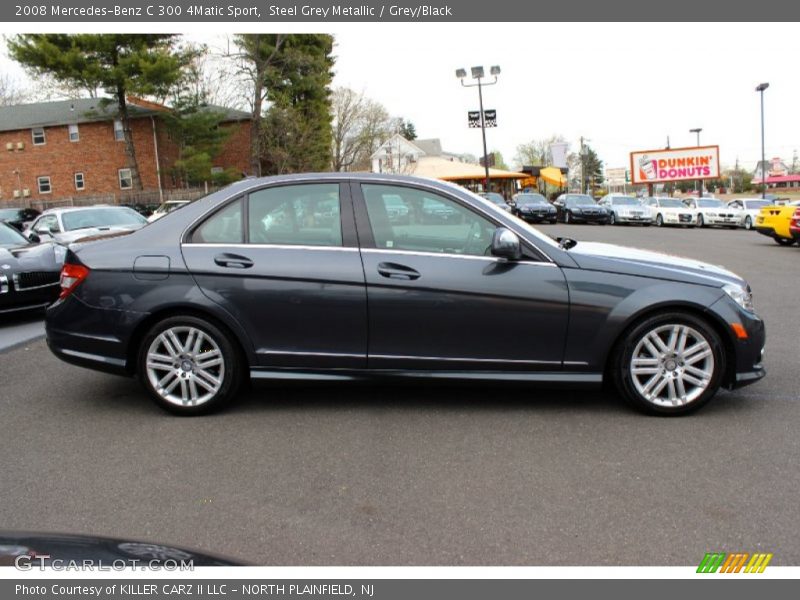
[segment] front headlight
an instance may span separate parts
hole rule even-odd
[[[730,284],[723,286],[723,290],[742,308],[750,312],[754,312],[754,306],[752,294],[749,290],[733,284]]]

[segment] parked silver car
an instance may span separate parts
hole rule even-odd
[[[147,224],[147,219],[133,209],[127,207],[106,205],[95,205],[84,207],[70,207],[49,209],[42,213],[24,233],[25,237],[32,241],[53,241],[60,244],[66,245],[82,238],[110,235],[116,233],[137,230]]]
[[[619,224],[635,223],[649,226],[652,222],[650,207],[642,205],[637,198],[630,196],[619,194],[608,194],[601,199],[599,204],[605,207],[609,212],[610,225]]]

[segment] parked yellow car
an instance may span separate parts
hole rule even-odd
[[[775,240],[778,244],[787,246],[796,243],[800,243],[800,201],[795,201],[788,204],[780,206],[775,205],[763,207],[756,219],[755,228],[758,232]]]

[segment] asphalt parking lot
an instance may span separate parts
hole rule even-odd
[[[773,552],[773,565],[799,565],[798,492],[800,481],[800,393],[797,385],[800,287],[796,278],[800,247],[783,248],[754,232],[558,225],[541,227],[546,233],[666,251],[725,265],[751,281],[758,311],[767,322],[767,378],[758,384],[720,395],[697,415],[672,419],[647,417],[631,411],[612,393],[552,391],[503,386],[256,385],[233,409],[210,417],[189,419],[166,416],[147,399],[137,382],[69,366],[52,357],[41,338],[0,353],[0,432],[7,458],[0,470],[0,522],[5,529],[85,533],[142,539],[198,548],[258,564],[279,565],[696,565],[707,551]],[[7,323],[0,331],[7,339],[12,329]]]

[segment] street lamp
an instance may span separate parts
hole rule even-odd
[[[490,83],[486,83],[482,81],[485,75],[483,66],[477,66],[471,67],[471,76],[478,82],[473,84],[467,84],[463,82],[467,75],[466,70],[462,68],[456,70],[456,77],[460,79],[462,87],[478,87],[479,95],[480,123],[482,134],[485,174],[484,191],[489,192],[489,172],[488,157],[485,128],[485,122],[482,95],[482,87],[497,84],[497,77],[501,72],[500,67],[495,65],[490,67],[490,74],[495,79]]]
[[[702,130],[702,128],[696,128],[690,129],[690,133],[695,133],[697,137],[697,146],[700,147],[700,133]],[[703,182],[700,178],[695,182],[698,187],[698,197],[702,197],[703,193]]]
[[[755,91],[760,92],[761,108],[761,155],[762,195],[762,199],[766,199],[766,172],[765,149],[764,118],[764,96],[763,92],[769,87],[769,83],[761,83],[756,87]]]

